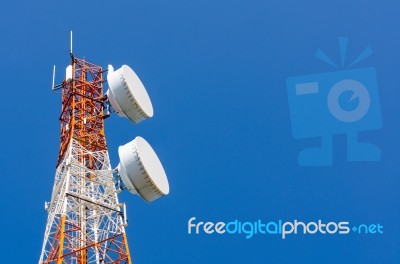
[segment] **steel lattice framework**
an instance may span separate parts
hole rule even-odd
[[[110,163],[104,132],[104,119],[108,116],[105,112],[103,89],[103,68],[72,56],[72,78],[63,80],[62,86],[61,137],[60,149],[51,200],[47,208],[48,216],[43,245],[39,263],[75,263],[79,264],[102,263],[131,263],[131,259],[124,228],[126,224],[123,212],[123,204],[119,203],[117,195],[118,191]]]

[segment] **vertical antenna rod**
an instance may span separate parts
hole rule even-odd
[[[53,68],[53,72],[52,83],[52,90],[54,90],[55,80],[55,73],[56,67],[54,64]]]
[[[73,54],[73,33],[71,29],[70,34],[70,54]]]

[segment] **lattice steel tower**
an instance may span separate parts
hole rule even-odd
[[[71,64],[67,67],[65,80],[59,85],[54,86],[54,72],[53,76],[53,90],[62,89],[61,128],[61,140],[54,185],[50,202],[45,204],[48,216],[43,245],[39,263],[75,263],[79,264],[100,263],[132,263],[125,231],[126,222],[125,205],[119,202],[117,194],[125,188],[149,202],[169,193],[169,185],[163,168],[155,152],[143,138],[139,137],[119,148],[120,163],[116,169],[111,168],[104,130],[104,120],[109,116],[110,110],[136,123],[153,116],[153,110],[151,102],[143,85],[132,69],[125,65],[114,71],[111,65],[105,71],[99,66],[73,56],[71,47]],[[103,74],[107,72],[109,91],[103,95]]]

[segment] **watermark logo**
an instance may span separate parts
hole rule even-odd
[[[187,232],[191,235],[195,235],[204,234],[209,235],[213,234],[218,235],[243,235],[247,240],[257,235],[273,235],[278,236],[283,239],[300,234],[307,235],[313,235],[317,234],[326,235],[348,235],[352,233],[361,235],[376,234],[383,234],[383,225],[379,224],[372,224],[368,225],[364,224],[358,225],[352,225],[347,221],[333,222],[335,221],[325,222],[321,220],[306,222],[296,220],[292,221],[284,221],[282,220],[266,222],[261,220],[253,221],[254,222],[234,220],[227,222],[220,221],[215,223],[210,221],[198,221],[195,217],[191,217],[188,221]]]
[[[367,58],[372,54],[371,48],[366,48],[355,60],[348,64],[346,62],[347,38],[338,38],[341,58],[341,67],[334,63],[322,50],[317,50],[315,56],[326,63],[339,70],[323,73],[290,77],[287,80],[287,88],[293,137],[299,139],[321,137],[321,147],[307,148],[300,152],[298,156],[298,161],[301,166],[331,166],[333,158],[332,151],[332,139],[334,134],[347,134],[347,161],[379,161],[381,157],[381,152],[379,147],[371,143],[359,142],[358,137],[358,132],[380,129],[382,125],[377,80],[375,68],[371,67],[353,69],[352,67]]]

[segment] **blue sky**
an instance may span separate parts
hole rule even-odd
[[[35,263],[39,258],[47,216],[43,202],[50,200],[59,146],[59,116],[61,104],[61,95],[50,91],[53,64],[58,67],[57,81],[61,82],[68,62],[69,31],[74,30],[74,54],[104,67],[112,63],[116,69],[123,64],[129,64],[142,79],[152,100],[155,112],[154,118],[135,126],[123,119],[113,116],[106,120],[106,135],[113,166],[118,164],[117,147],[139,135],[147,139],[157,152],[169,177],[171,194],[150,205],[125,192],[119,198],[128,204],[129,225],[127,232],[134,263],[397,263],[400,258],[400,232],[398,221],[400,217],[399,104],[400,35],[398,17],[398,1],[345,0],[333,1],[262,1],[258,0],[242,1],[175,1],[53,1],[25,2],[17,0],[3,3],[0,16],[1,34],[1,59],[2,123],[0,133],[0,147],[2,218],[1,263]],[[383,153],[379,162],[347,162],[346,157],[346,137],[342,134],[333,136],[333,165],[324,167],[306,167],[298,165],[297,156],[302,149],[319,144],[318,138],[293,139],[286,82],[287,77],[347,70],[334,68],[314,57],[316,50],[321,49],[336,62],[340,61],[337,37],[349,37],[347,59],[352,61],[367,47],[372,47],[373,55],[352,68],[375,67],[383,128],[359,133],[360,140],[376,144]],[[227,222],[237,219],[243,221],[294,221],[348,221],[354,224],[383,224],[385,234],[367,235],[299,235],[283,240],[276,236],[254,236],[251,240],[239,235],[188,235],[187,222],[193,215],[200,221]]]

